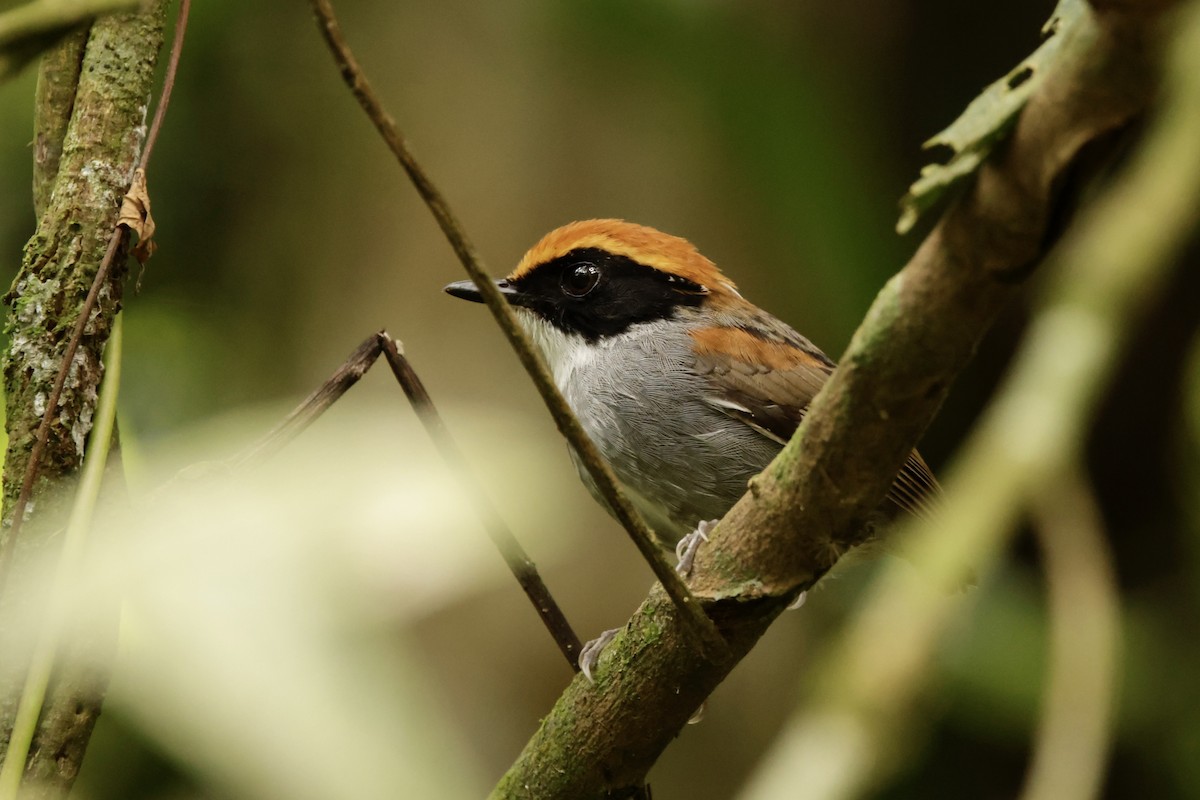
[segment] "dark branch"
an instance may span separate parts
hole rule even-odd
[[[386,334],[373,334],[360,344],[325,382],[313,392],[272,430],[259,441],[232,459],[233,466],[238,467],[254,464],[272,455],[302,432],[352,387],[373,365],[382,351],[380,336]]]
[[[578,659],[581,643],[538,573],[536,567],[488,498],[481,484],[472,477],[465,458],[449,434],[441,417],[416,373],[391,337],[381,332],[380,338],[385,356],[394,374],[444,459],[460,480],[494,544],[533,605],[573,670],[578,671]]]

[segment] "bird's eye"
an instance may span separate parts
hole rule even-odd
[[[601,273],[599,267],[589,262],[580,262],[564,272],[561,279],[561,287],[564,293],[573,298],[582,298],[593,290],[598,284]]]

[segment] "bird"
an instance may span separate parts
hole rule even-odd
[[[734,282],[686,239],[617,218],[574,221],[549,232],[524,255],[510,274],[495,283],[547,362],[559,390],[664,548],[680,546],[681,568],[714,525],[747,490],[748,481],[766,467],[792,436],[815,395],[836,369],[836,363],[797,330],[741,296]],[[925,460],[914,450],[905,462],[871,524],[906,513],[927,516],[940,488]],[[478,287],[470,280],[451,283],[444,290],[456,298],[482,303]],[[583,483],[601,504],[608,507],[572,450]]]

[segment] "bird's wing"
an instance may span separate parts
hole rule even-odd
[[[712,392],[707,399],[714,407],[782,445],[791,438],[813,398],[835,369],[835,364],[807,341],[795,335],[805,347],[796,347],[796,341],[775,342],[765,341],[768,352],[748,341],[738,341],[754,334],[748,333],[733,337],[735,346],[729,347],[730,337],[722,334],[720,347],[707,346],[698,338],[696,368],[711,381]],[[900,470],[887,497],[899,508],[919,516],[927,516],[940,489],[932,471],[915,449]],[[752,344],[759,352],[748,351]]]

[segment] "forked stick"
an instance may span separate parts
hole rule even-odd
[[[380,331],[363,341],[325,383],[310,395],[275,428],[258,442],[234,458],[233,462],[237,467],[261,462],[294,439],[355,384],[370,368],[382,354],[433,442],[468,496],[487,533],[532,604],[572,669],[578,671],[578,659],[581,643],[529,557],[491,502],[482,486],[469,469],[466,459],[453,440],[422,382],[396,342],[386,331]]]

